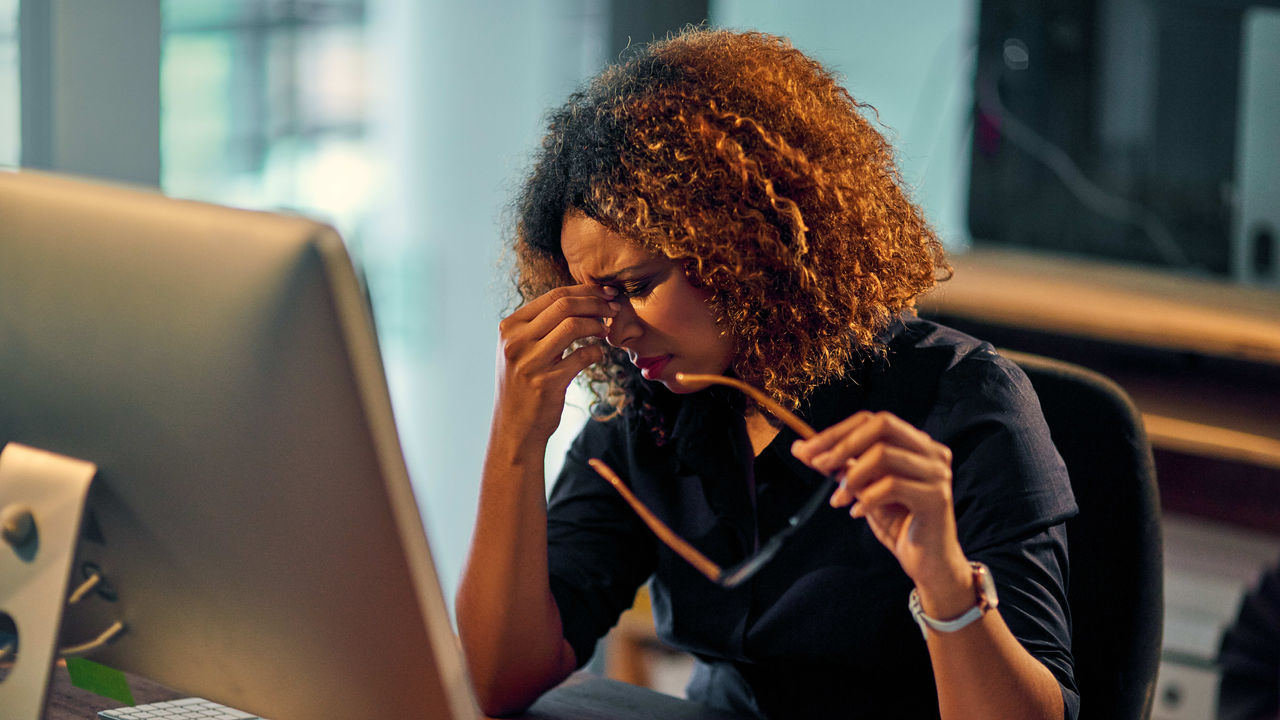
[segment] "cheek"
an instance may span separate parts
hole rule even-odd
[[[679,294],[678,302],[672,302],[665,311],[671,327],[676,330],[689,342],[713,350],[713,346],[718,345],[721,337],[721,329],[715,320],[715,315],[709,303],[710,294],[686,285]]]
[[[712,296],[710,291],[694,287],[684,276],[680,275],[657,287],[651,295],[642,302],[634,302],[632,306],[637,318],[652,331],[677,341],[688,351],[697,353],[718,352],[718,346],[725,340],[709,303]]]

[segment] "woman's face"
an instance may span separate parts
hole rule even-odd
[[[723,375],[732,362],[733,340],[716,323],[708,301],[711,293],[694,287],[686,277],[679,263],[649,252],[584,215],[572,213],[565,215],[561,236],[561,247],[570,272],[577,282],[615,288],[621,310],[609,325],[608,343],[625,350],[646,379],[660,382],[673,392],[686,393],[702,389],[706,384],[684,384],[676,381],[675,372]]]

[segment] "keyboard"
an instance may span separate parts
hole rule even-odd
[[[257,716],[247,713],[201,698],[193,697],[101,711],[97,714],[101,720],[263,720]]]

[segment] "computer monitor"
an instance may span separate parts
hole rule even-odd
[[[1280,131],[1280,12],[1274,1],[1181,0],[1177,2],[1093,0],[982,0],[977,9],[975,100],[968,206],[970,230],[975,241],[1060,251],[1280,286],[1280,153],[1275,138]]]
[[[85,641],[120,620],[125,631],[89,657],[98,662],[148,677],[183,693],[202,696],[275,720],[338,718],[467,718],[478,717],[404,464],[368,307],[340,238],[332,228],[304,219],[175,200],[152,193],[27,172],[0,172],[0,447],[13,443],[96,464],[69,586],[99,568],[105,582],[66,611],[61,642]],[[19,638],[13,679],[26,657],[40,657],[42,649],[8,608],[0,611]],[[0,602],[23,591],[22,559],[0,574]],[[35,555],[57,543],[43,527]]]

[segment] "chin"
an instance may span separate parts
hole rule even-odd
[[[668,378],[664,378],[657,380],[662,384],[671,392],[677,394],[689,394],[697,392],[707,388],[711,384],[704,381],[696,382],[683,382],[675,379],[675,372]]]
[[[706,384],[702,384],[690,386],[673,380],[660,380],[659,382],[671,392],[677,394],[691,394],[706,387]]]

